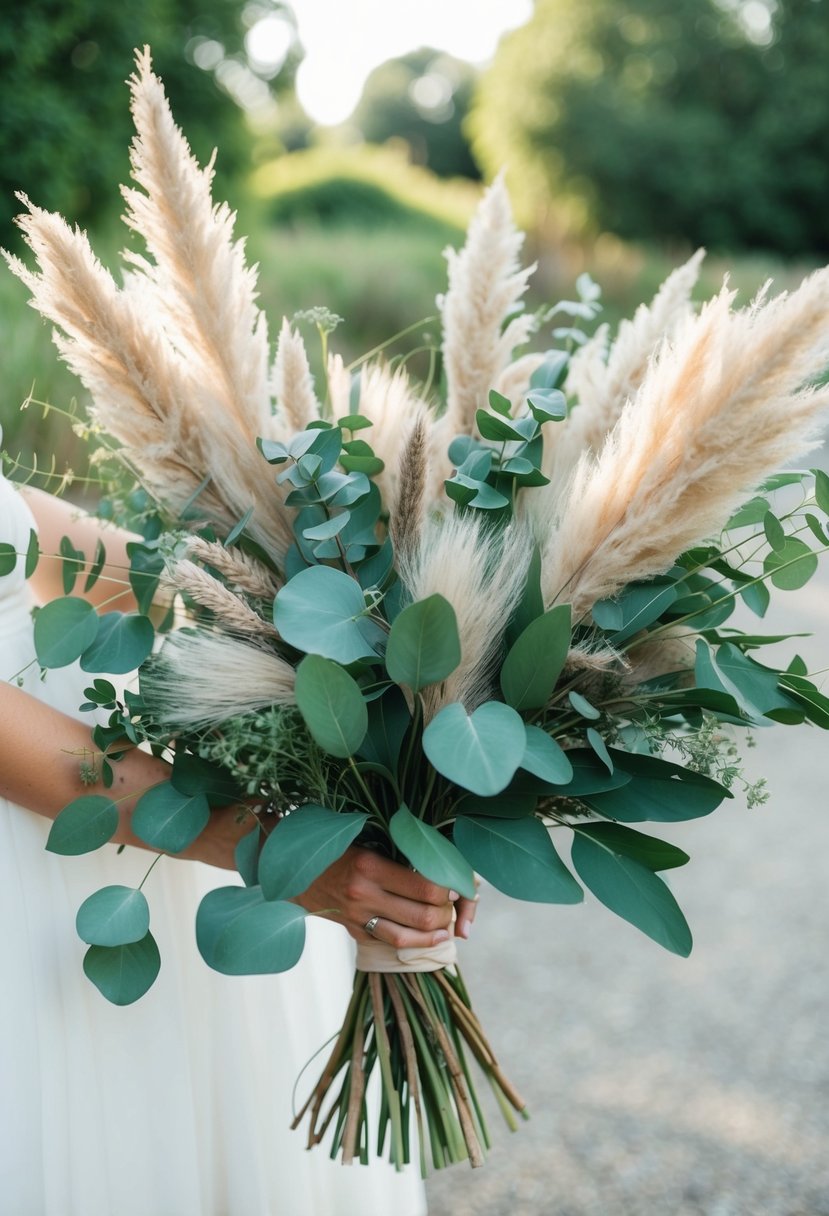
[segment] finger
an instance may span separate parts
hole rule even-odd
[[[448,928],[453,918],[453,904],[447,901],[440,905],[418,902],[380,891],[376,896],[370,913],[402,926],[426,933]]]
[[[456,904],[457,921],[455,929],[455,935],[468,940],[477,910],[478,899],[477,895],[474,900],[464,899],[460,899]]]
[[[363,929],[359,936],[359,940],[376,940],[381,941],[397,949],[427,949],[449,940],[449,932],[445,928],[434,932],[424,932],[416,930],[384,918],[379,918],[371,934],[367,934]]]
[[[413,901],[436,905],[452,902],[457,898],[457,893],[450,892],[447,888],[433,883],[414,871],[400,864],[381,857],[374,857],[377,867],[372,876],[386,891]]]

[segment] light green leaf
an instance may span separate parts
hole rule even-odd
[[[389,822],[389,831],[396,846],[419,873],[434,883],[457,891],[466,898],[474,899],[476,892],[473,870],[465,858],[452,843],[435,828],[414,816],[405,805],[401,805]]]
[[[461,660],[461,649],[454,609],[443,596],[437,594],[411,604],[396,617],[391,629],[386,652],[386,666],[390,678],[398,684],[406,685],[414,692],[444,679],[453,672]]]
[[[203,793],[189,794],[180,792],[168,780],[151,788],[140,797],[131,816],[130,826],[135,835],[151,846],[167,853],[178,853],[188,847],[207,826],[210,816],[210,810],[207,798]]]
[[[772,511],[768,510],[763,517],[763,527],[766,538],[769,544],[773,550],[780,552],[784,550],[786,543],[786,534],[780,521]]]
[[[824,470],[817,468],[810,470],[815,479],[814,492],[816,503],[823,513],[829,516],[829,477]]]
[[[517,899],[541,902],[571,904],[583,900],[582,890],[556,852],[548,831],[537,818],[503,819],[465,816],[456,820],[453,837],[459,849],[475,870],[500,890]]]
[[[626,856],[611,851],[590,837],[580,834],[575,836],[572,848],[572,860],[578,874],[585,884],[604,905],[670,951],[684,957],[690,953],[692,946],[691,932],[684,917],[668,887],[653,871]]]
[[[454,702],[441,709],[424,730],[422,743],[425,754],[437,771],[460,786],[482,796],[498,795],[508,785],[521,761],[525,746],[524,722],[515,711],[498,702],[487,702],[468,716],[462,704]]]
[[[541,728],[525,723],[526,744],[520,767],[550,784],[566,784],[573,779],[573,768],[567,754],[555,740]]]
[[[632,584],[613,599],[598,601],[591,610],[594,621],[599,627],[612,633],[612,640],[615,645],[621,644],[660,618],[678,597],[675,583],[656,580],[645,584]]]
[[[565,662],[570,644],[571,610],[569,605],[559,605],[532,621],[523,631],[509,650],[502,666],[500,677],[501,687],[507,704],[518,710],[542,708],[549,700]]]
[[[117,805],[109,798],[101,795],[84,795],[69,803],[54,820],[45,846],[48,851],[65,856],[79,855],[95,850],[111,840],[118,827],[119,817]]]
[[[817,570],[818,560],[814,552],[802,541],[794,537],[787,537],[783,546],[768,554],[764,561],[764,573],[770,574],[772,584],[780,590],[797,590],[806,584]]]
[[[337,663],[317,655],[307,655],[297,667],[295,689],[297,704],[313,738],[329,754],[342,758],[353,755],[359,748],[367,732],[368,716],[365,701],[355,680]]]
[[[305,804],[284,817],[267,838],[259,858],[259,878],[264,897],[269,900],[286,900],[305,891],[313,881],[341,856],[359,835],[369,816],[363,813],[335,812],[313,804]]]
[[[84,956],[83,965],[84,972],[105,998],[115,1005],[124,1006],[135,1002],[152,986],[160,969],[160,955],[152,934],[148,932],[139,942],[111,947],[92,945]]]
[[[292,968],[301,956],[305,940],[305,909],[288,902],[265,901],[261,889],[229,886],[218,888],[208,893],[201,901],[196,915],[196,938],[199,951],[208,965],[223,974],[232,975],[277,973]]]
[[[613,762],[602,737],[595,728],[589,727],[586,732],[588,742],[600,760],[605,766],[609,773],[613,774],[614,768]]]
[[[598,720],[601,716],[601,711],[595,707],[582,695],[575,691],[570,691],[568,694],[568,700],[575,711],[582,717],[589,720]]]
[[[76,929],[82,940],[93,945],[109,947],[125,945],[141,941],[149,930],[150,913],[146,898],[140,890],[120,885],[111,885],[98,890],[83,902],[76,916]]]
[[[287,643],[306,653],[320,655],[346,665],[361,659],[376,659],[375,645],[382,635],[377,627],[362,629],[361,624],[372,626],[372,622],[364,621],[366,610],[363,592],[358,582],[344,573],[326,566],[313,566],[297,573],[277,594],[274,609],[275,625]]]
[[[37,613],[34,625],[34,640],[38,662],[44,668],[58,668],[66,666],[75,661],[95,640],[99,627],[99,619],[93,606],[85,600],[75,597],[64,597],[45,604]]]
[[[80,660],[81,669],[88,672],[105,672],[113,674],[124,674],[136,670],[152,652],[154,637],[154,628],[148,617],[138,614],[125,614],[115,611],[104,613],[99,619],[99,627],[94,642],[84,650]]]

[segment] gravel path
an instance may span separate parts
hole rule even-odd
[[[477,1008],[505,1068],[526,1099],[533,1118],[511,1137],[494,1109],[490,1121],[495,1145],[483,1170],[447,1169],[429,1180],[430,1216],[829,1216],[829,952],[827,948],[829,827],[829,738],[819,730],[774,728],[762,732],[746,770],[768,776],[771,796],[766,806],[749,811],[739,797],[702,821],[669,827],[663,834],[691,854],[691,863],[669,877],[695,935],[694,951],[687,961],[667,953],[588,898],[582,907],[544,907],[512,901],[486,888],[471,945],[464,949],[464,972]],[[829,665],[829,569],[804,589],[786,596],[762,626],[765,632],[810,630],[817,635],[797,646],[812,670]]]

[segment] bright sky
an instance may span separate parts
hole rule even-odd
[[[306,54],[297,77],[298,98],[313,119],[322,124],[334,124],[347,119],[358,101],[366,76],[382,62],[427,44],[477,64],[491,59],[501,34],[526,22],[532,13],[532,0],[326,0],[292,0],[300,37]],[[266,19],[250,30],[248,46],[260,59],[268,59],[267,40],[280,38],[279,23]],[[281,57],[277,43],[273,43],[274,60]]]

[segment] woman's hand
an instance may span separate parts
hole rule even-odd
[[[310,912],[322,915],[343,925],[356,941],[380,940],[396,948],[428,948],[447,940],[457,894],[433,883],[402,865],[383,857],[371,850],[352,846],[300,895],[293,900]],[[364,925],[375,916],[379,918],[371,935],[365,932]]]
[[[211,809],[209,823],[191,845],[182,852],[170,855],[176,858],[197,861],[223,869],[236,871],[235,856],[235,849],[240,839],[252,831],[254,824],[254,816],[250,809],[243,804],[226,806]]]

